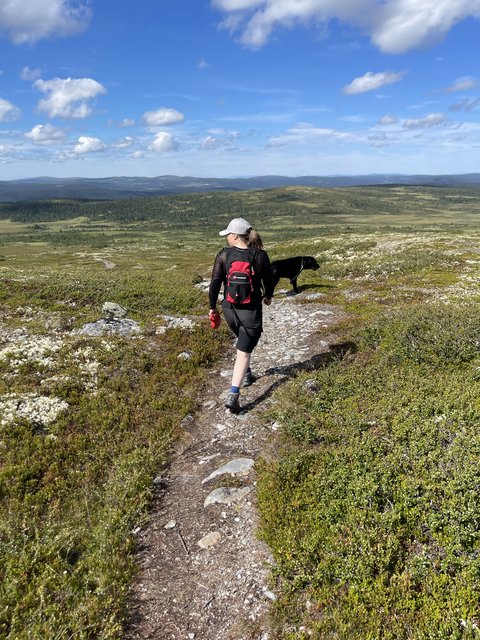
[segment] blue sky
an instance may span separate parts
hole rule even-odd
[[[162,0],[0,0],[0,179],[45,176],[153,176],[167,174],[220,177],[280,174],[289,176],[384,173],[459,173],[480,171],[480,0]]]

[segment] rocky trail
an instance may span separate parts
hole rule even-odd
[[[264,332],[252,359],[252,369],[260,378],[251,386],[241,391],[242,412],[234,416],[222,406],[229,386],[233,359],[233,349],[210,377],[196,413],[184,419],[167,476],[156,480],[158,489],[149,526],[138,534],[138,555],[139,573],[131,591],[129,623],[124,640],[273,640],[268,630],[267,610],[276,596],[269,582],[269,566],[272,561],[268,547],[257,538],[255,460],[267,454],[275,440],[278,425],[269,423],[263,415],[273,401],[272,392],[299,370],[314,370],[342,350],[334,333],[335,324],[345,316],[341,310],[321,302],[322,295],[303,292],[295,297],[279,291],[272,306],[264,308]]]

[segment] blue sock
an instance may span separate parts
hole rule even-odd
[[[238,394],[240,392],[240,388],[237,386],[231,386],[230,392],[233,393]]]

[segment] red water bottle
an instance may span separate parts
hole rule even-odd
[[[220,325],[221,321],[221,317],[217,310],[211,310],[209,314],[210,327],[213,329],[217,329]]]

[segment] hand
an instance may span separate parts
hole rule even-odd
[[[263,303],[264,301],[265,305],[269,306],[272,302],[272,298],[264,298]]]

